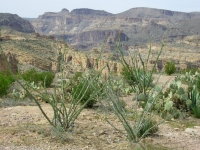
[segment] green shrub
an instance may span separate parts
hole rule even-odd
[[[200,106],[194,105],[196,106],[193,106],[192,110],[194,114],[194,115],[196,118],[200,118]]]
[[[176,69],[175,64],[172,62],[167,62],[165,66],[165,72],[167,75],[171,75],[171,74],[175,73]]]
[[[135,84],[136,80],[136,78],[132,72],[134,72],[133,68],[131,66],[127,67],[129,66],[126,67],[125,65],[122,69],[121,75],[122,75],[125,80],[126,80],[129,85],[133,86]]]
[[[89,82],[85,81],[86,82],[82,81],[84,82],[79,82],[78,84],[73,87],[72,94],[73,98],[76,99],[80,100],[80,103],[83,104],[87,101],[88,101],[88,104],[87,102],[86,107],[92,108],[93,106],[96,102],[96,100],[94,99],[89,100],[89,102],[88,99],[90,99],[90,95],[92,95],[93,91],[92,87],[89,84]],[[87,90],[82,90],[85,89]]]
[[[193,75],[197,72],[200,73],[200,70],[197,68],[191,67],[193,68],[189,68],[183,69],[182,68],[181,73],[184,74],[187,72],[190,72],[191,75]]]
[[[158,127],[156,126],[157,122],[149,118],[147,119],[141,120],[143,121],[140,129],[137,135],[139,137],[143,137],[141,136],[145,135],[145,137],[149,135],[151,135],[157,132],[158,131]]]
[[[34,69],[30,69],[32,70],[29,70],[23,73],[22,76],[23,79],[30,82],[33,82],[38,85],[41,84],[42,86],[46,85],[44,86],[49,87],[51,84],[54,78],[54,73],[50,72],[39,72]]]
[[[95,95],[97,90],[98,91],[101,87],[100,88],[100,84],[98,80],[98,76],[94,77],[94,76],[90,74],[90,76],[82,77],[83,76],[79,74],[77,75],[81,78],[77,79],[78,81],[76,85],[75,84],[72,90],[72,95],[73,99],[75,99],[79,100],[82,105],[86,103],[87,101],[86,107],[91,108],[92,108],[95,103],[97,102],[96,97],[99,95]],[[90,81],[91,78],[93,78],[93,82]],[[94,79],[95,78],[97,79]]]
[[[4,71],[6,72],[1,72],[0,75],[0,96],[6,95],[7,93],[7,91],[10,86],[13,81],[14,83],[14,79],[8,71]]]

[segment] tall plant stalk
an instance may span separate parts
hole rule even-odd
[[[141,53],[138,52],[133,56],[129,53],[128,59],[129,58],[131,59],[131,63],[129,64],[124,55],[121,49],[119,44],[117,44],[117,48],[119,52],[121,55],[121,63],[123,67],[124,71],[124,75],[123,73],[121,74],[125,76],[125,78],[127,81],[132,86],[135,91],[139,90],[140,93],[145,93],[143,94],[147,95],[147,89],[152,86],[151,85],[153,81],[153,74],[156,69],[158,61],[163,49],[164,45],[163,43],[156,57],[156,59],[151,70],[148,69],[148,65],[150,56],[152,49],[151,43],[150,45],[148,53],[147,58],[146,60],[143,59]],[[127,76],[128,78],[128,79],[126,78]]]

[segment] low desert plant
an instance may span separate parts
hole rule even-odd
[[[181,69],[183,70],[179,71],[183,74],[187,73],[185,72],[191,72],[189,73],[193,75],[197,72],[200,73],[200,70],[197,68],[192,67],[192,68]]]
[[[102,89],[102,84],[97,80],[99,80],[99,76],[97,72],[93,72],[88,75],[81,77],[77,80],[79,80],[76,85],[72,88],[72,97],[75,99],[80,100],[80,102],[83,106],[87,101],[86,107],[91,108],[92,108],[95,103],[97,102],[98,96],[100,93],[97,94],[96,91],[99,91],[97,90]]]
[[[0,72],[0,96],[6,95],[7,94],[7,90],[8,90],[12,82],[14,82],[14,79],[9,72]]]
[[[172,62],[167,62],[165,66],[165,72],[167,75],[171,75],[171,74],[175,73],[176,69],[175,64]]]
[[[50,72],[39,72],[34,69],[32,69],[27,71],[23,73],[21,74],[23,75],[21,75],[24,80],[31,82],[33,82],[38,85],[39,83],[41,86],[45,86],[49,87],[51,84],[54,78],[54,73]]]
[[[193,109],[193,113],[196,118],[200,118],[200,106],[196,106],[198,105],[194,106],[193,105],[192,111]]]

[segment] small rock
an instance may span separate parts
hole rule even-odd
[[[185,132],[190,134],[191,135],[196,135],[200,136],[200,134],[199,129],[186,128],[185,131]]]
[[[98,135],[99,136],[106,134],[106,131],[102,130],[101,130]]]
[[[200,129],[200,126],[194,126],[195,129]]]
[[[154,140],[152,138],[148,137],[143,140],[148,143],[148,142],[152,142]]]
[[[83,150],[89,149],[89,146],[86,146],[81,149]]]
[[[108,138],[107,140],[108,144],[111,144],[112,142],[112,140]]]
[[[92,136],[87,136],[87,139],[92,139],[94,137]]]
[[[177,128],[174,128],[175,131],[179,131],[181,129]]]

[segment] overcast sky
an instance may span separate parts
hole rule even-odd
[[[186,12],[199,11],[200,13],[200,0],[0,0],[0,12],[3,13],[8,13],[17,14],[22,17],[37,18],[37,17],[45,12],[58,12],[62,10],[63,8],[67,8],[70,11],[77,8],[87,8],[99,10],[104,10],[108,12],[116,14],[127,10],[136,7],[148,7],[152,8],[165,9],[169,10]]]

